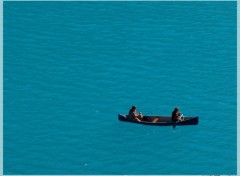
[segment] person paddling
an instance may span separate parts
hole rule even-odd
[[[179,110],[179,108],[175,107],[172,113],[172,120],[173,122],[180,121],[184,121],[184,119],[182,115]]]
[[[136,120],[137,121],[141,122],[141,121],[143,117],[141,113],[138,114],[136,110],[138,108],[136,106],[132,106],[132,107],[129,111],[128,117],[129,116],[131,118]]]

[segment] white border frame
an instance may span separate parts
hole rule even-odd
[[[239,78],[240,80],[240,59],[239,61],[240,55],[240,45],[239,47],[240,37],[239,31],[240,25],[240,0],[102,0],[107,2],[110,1],[184,1],[188,2],[193,1],[232,1],[237,2],[237,175],[240,175],[240,155],[239,148],[240,138],[238,134],[240,134],[240,127],[239,129],[240,123],[240,118],[239,120],[240,112],[240,107],[238,106],[240,102],[240,98],[239,96],[240,92],[239,88],[240,84]],[[0,0],[0,101],[1,103],[0,108],[0,175],[3,175],[3,9],[3,0]],[[4,0],[7,1],[42,1],[40,0]],[[100,0],[68,0],[71,1],[102,1]],[[49,0],[52,1],[67,1],[65,0]],[[48,0],[42,0],[45,1],[50,1]]]

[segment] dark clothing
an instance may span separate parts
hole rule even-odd
[[[178,117],[175,110],[174,112],[173,110],[172,115],[172,121],[174,122],[178,121]]]
[[[136,118],[136,114],[135,114],[133,109],[130,109],[129,112],[128,116],[131,118],[134,118],[132,119]]]

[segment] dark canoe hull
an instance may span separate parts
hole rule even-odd
[[[179,126],[186,125],[197,125],[198,123],[198,117],[183,117],[186,119],[183,121],[172,122],[171,117],[165,116],[144,116],[144,119],[149,119],[149,121],[143,121],[139,122],[133,119],[127,118],[127,116],[125,115],[119,114],[118,117],[119,120],[121,121],[135,123],[147,125],[162,126],[172,126],[181,125]],[[151,122],[154,118],[158,118],[157,122]]]

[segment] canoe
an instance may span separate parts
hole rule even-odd
[[[120,121],[127,122],[142,124],[147,125],[162,126],[166,126],[187,125],[197,125],[198,123],[198,116],[194,117],[184,117],[185,120],[184,121],[180,121],[174,122],[172,121],[170,116],[143,116],[143,120],[144,118],[145,120],[140,122],[128,117],[127,115],[118,114],[118,118]],[[152,122],[153,118],[154,119],[157,118],[157,120],[156,122]]]

